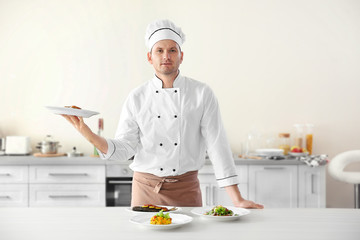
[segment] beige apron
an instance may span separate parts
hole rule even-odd
[[[198,171],[192,171],[181,175],[165,177],[159,177],[152,174],[139,172],[134,172],[132,187],[132,195],[131,206],[140,206],[146,204],[186,207],[198,207],[202,206],[202,200],[199,180],[197,179]]]

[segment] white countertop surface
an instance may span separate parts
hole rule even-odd
[[[299,239],[304,240],[312,239],[321,240],[343,239],[347,240],[360,239],[360,209],[273,209],[251,210],[250,214],[243,216],[238,220],[230,222],[217,222],[206,220],[189,212],[193,208],[183,208],[182,214],[193,216],[193,222],[175,229],[160,230],[147,229],[128,221],[133,215],[123,207],[109,208],[0,208],[0,239],[9,240],[28,240],[33,239],[40,240],[44,239],[49,240],[98,240],[143,239],[148,240],[157,239],[178,240],[195,239],[238,239],[295,240]]]
[[[86,156],[80,157],[37,157],[31,155],[27,156],[0,156],[0,165],[103,165],[122,164],[127,163],[123,161],[103,160],[97,157]],[[281,165],[301,165],[306,163],[294,159],[288,160],[269,160],[265,159],[261,160],[249,159],[241,159],[236,157],[234,160],[236,165],[247,164],[258,164]],[[206,159],[206,164],[211,164],[210,160]],[[130,160],[126,162],[129,164],[132,162]]]
[[[0,156],[0,165],[100,165],[123,164],[126,162],[122,161],[112,161],[102,160],[101,158],[97,157],[86,156],[80,157],[65,157],[67,156],[59,157],[37,157],[30,155],[26,156]],[[128,165],[129,163],[132,161],[128,161]]]

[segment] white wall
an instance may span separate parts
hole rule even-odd
[[[234,152],[239,153],[246,134],[254,127],[264,135],[271,136],[281,132],[291,132],[293,124],[310,122],[315,124],[314,153],[327,153],[331,157],[345,150],[360,148],[360,109],[357,105],[360,100],[360,2],[355,0],[269,1],[262,0],[248,1],[200,1],[188,0],[164,1],[134,0],[130,1],[40,0],[0,0],[0,118],[0,136],[15,135],[31,135],[33,147],[49,133],[61,142],[63,152],[71,151],[72,145],[87,154],[91,154],[93,149],[64,119],[47,111],[44,106],[78,105],[83,108],[102,112],[99,116],[87,119],[87,123],[96,131],[98,117],[104,117],[106,137],[113,137],[123,102],[129,91],[152,77],[152,67],[147,63],[144,34],[147,24],[155,19],[168,18],[180,25],[187,36],[187,42],[183,45],[184,61],[181,67],[182,74],[207,83],[215,90],[221,107],[224,123]],[[332,207],[353,207],[353,186],[335,181],[327,176],[327,206]]]

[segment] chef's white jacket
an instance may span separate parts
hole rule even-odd
[[[116,134],[114,139],[106,139],[108,144],[108,152],[104,154],[100,153],[101,159],[127,160],[134,156],[133,162],[129,167],[134,171],[150,173],[161,177],[179,175],[187,172],[201,169],[205,162],[206,150],[213,165],[216,178],[220,188],[239,183],[232,154],[223,125],[217,100],[211,89],[203,83],[183,76],[179,74],[173,84],[173,88],[162,88],[162,81],[156,77],[132,91],[127,98],[122,110]]]

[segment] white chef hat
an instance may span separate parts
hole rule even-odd
[[[166,20],[157,20],[149,24],[146,31],[145,38],[145,42],[150,52],[155,43],[161,40],[169,39],[175,41],[180,47],[185,41],[185,35],[182,31],[181,28],[177,27],[174,23],[169,20],[165,19]]]

